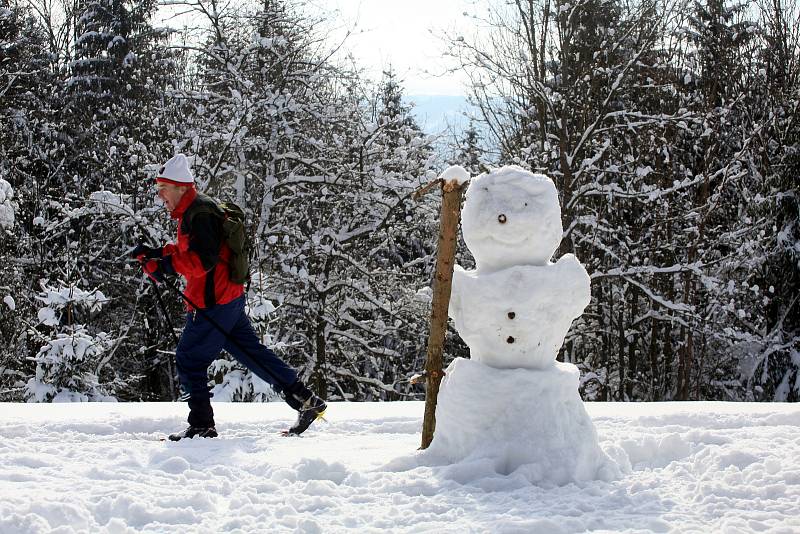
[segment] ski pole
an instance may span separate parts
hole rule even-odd
[[[175,329],[168,312],[163,302],[160,291],[156,282],[152,278],[148,277],[150,281],[153,286],[155,293],[157,302],[170,330],[171,334],[176,345],[178,344],[179,340],[175,333]]]
[[[175,329],[168,312],[163,302],[159,288],[157,282],[152,278],[154,277],[148,275],[147,277],[153,286],[154,291],[156,296],[157,303],[166,321],[169,328],[174,341],[177,346],[178,339],[175,333]],[[140,267],[144,268],[144,264],[139,260]],[[144,244],[144,240],[140,240],[140,244]]]
[[[176,346],[178,345],[179,339],[175,333],[175,329],[167,309],[163,301],[160,290],[156,281],[152,277],[147,276],[153,287],[155,293],[158,306],[168,326]],[[168,364],[170,364],[168,371],[170,382],[171,392],[173,402],[178,398],[175,393],[174,372],[172,365],[172,358],[168,359]],[[175,361],[173,365],[177,365],[177,361]]]
[[[204,309],[200,308],[195,304],[179,289],[166,280],[166,278],[162,278],[164,284],[171,290],[179,295],[197,312],[221,333],[225,336],[225,338],[251,359],[257,361],[237,340],[230,336],[220,324],[206,313]],[[284,391],[288,391],[288,386],[271,371],[265,367],[260,367],[274,379],[276,383]]]

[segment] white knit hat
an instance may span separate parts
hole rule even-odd
[[[156,178],[156,182],[165,182],[181,186],[185,186],[194,184],[194,178],[189,166],[188,160],[184,154],[177,154],[169,160],[160,168]]]

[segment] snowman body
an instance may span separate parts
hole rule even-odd
[[[476,260],[476,270],[468,271],[455,266],[449,312],[459,333],[470,348],[471,359],[496,368],[521,368],[542,369],[553,365],[558,351],[573,320],[581,314],[590,301],[590,280],[584,268],[572,254],[566,254],[555,263],[549,261],[561,241],[562,231],[560,207],[555,186],[549,178],[511,166],[477,177],[470,183],[463,212],[463,230],[465,242]]]
[[[484,274],[455,267],[450,310],[456,329],[470,348],[471,359],[495,368],[520,368],[543,369],[553,365],[558,351],[575,317],[580,315],[590,300],[590,280],[585,270],[572,254],[566,254],[555,263],[542,266],[520,265]]]

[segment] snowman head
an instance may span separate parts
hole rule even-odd
[[[531,173],[517,166],[506,166],[474,178],[469,185],[462,214],[462,226],[465,242],[473,255],[479,272],[491,272],[517,265],[546,265],[560,243],[563,233],[558,195],[553,183],[547,176]]]

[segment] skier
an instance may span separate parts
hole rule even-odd
[[[185,299],[188,312],[185,326],[176,350],[177,370],[183,394],[189,405],[188,428],[168,437],[173,441],[196,436],[212,438],[217,436],[207,380],[207,370],[223,348],[257,375],[283,394],[286,402],[298,412],[297,420],[286,434],[299,435],[324,413],[327,404],[306,387],[293,369],[275,355],[272,350],[260,343],[245,311],[244,286],[230,279],[228,262],[231,258],[231,250],[222,237],[222,219],[213,199],[197,191],[187,158],[179,153],[161,167],[156,178],[159,196],[178,223],[177,242],[156,248],[140,245],[131,250],[130,256],[139,260],[146,274],[159,284],[165,275],[183,275],[186,279]]]

